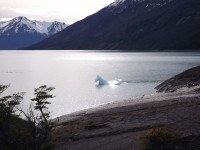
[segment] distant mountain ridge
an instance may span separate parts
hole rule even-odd
[[[115,2],[109,5],[98,12],[68,27],[61,32],[34,45],[24,48],[25,49],[51,49],[88,50],[126,50],[130,51],[137,50],[154,50],[158,51],[163,50],[200,50],[200,0],[116,0]]]
[[[61,31],[68,26],[64,23],[58,22],[57,21],[51,22],[40,21],[32,20],[27,19],[29,18],[23,17],[17,17],[9,21],[4,21],[0,22],[0,49],[18,49],[18,48],[27,46],[31,44],[33,44],[42,40],[52,35]]]

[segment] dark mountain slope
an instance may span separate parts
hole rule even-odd
[[[24,49],[87,49],[122,50],[177,50],[200,49],[200,0],[127,0],[116,5],[112,4],[96,13],[68,27],[61,32],[39,43],[26,48]]]
[[[34,43],[38,42],[44,39],[46,37],[38,33],[17,33],[19,34],[5,35],[0,35],[0,50],[14,50],[20,47],[27,46]]]

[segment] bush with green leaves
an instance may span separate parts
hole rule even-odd
[[[37,150],[48,149],[52,148],[49,138],[51,132],[53,128],[53,124],[50,120],[50,113],[47,106],[51,103],[47,100],[55,97],[49,93],[55,88],[51,87],[47,87],[46,85],[35,89],[34,92],[35,98],[31,99],[32,102],[28,110],[23,110],[20,104],[23,99],[24,93],[16,93],[11,95],[5,96],[0,97],[0,145],[0,149],[11,150],[13,149],[18,150],[24,149],[29,150]],[[9,88],[9,85],[0,85],[0,96],[4,93],[3,92]],[[24,114],[22,115],[25,116],[25,120],[20,118],[20,114]]]

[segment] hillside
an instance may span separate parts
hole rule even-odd
[[[34,45],[24,48],[25,49],[55,49],[77,50],[81,49],[86,50],[187,50],[191,49],[196,50],[200,49],[200,0],[126,0],[117,0],[117,1],[104,8],[98,12],[82,20],[75,23],[59,33]]]

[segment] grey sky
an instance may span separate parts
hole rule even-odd
[[[63,21],[67,23],[72,23],[81,19],[82,19],[87,16],[96,12],[102,8],[106,6],[115,1],[116,0],[0,0],[0,20],[6,20],[19,16],[24,16],[33,19],[39,20],[52,21],[56,20],[59,21]]]

